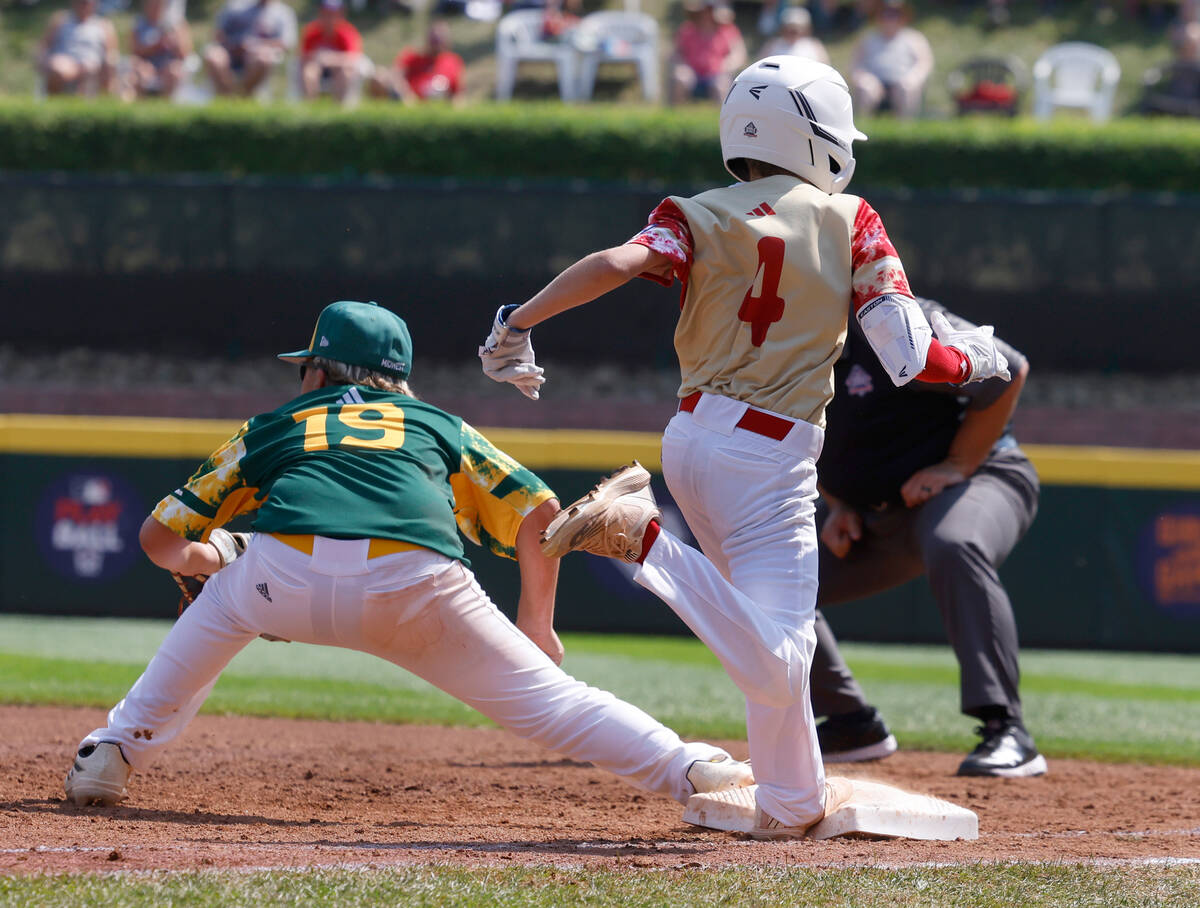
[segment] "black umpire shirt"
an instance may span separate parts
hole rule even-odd
[[[855,318],[851,317],[846,345],[834,369],[834,397],[826,412],[827,427],[824,448],[817,465],[820,484],[832,495],[859,509],[879,509],[903,503],[899,488],[915,471],[944,460],[966,410],[983,409],[995,402],[1009,385],[1000,377],[961,386],[913,381],[902,387],[895,387],[865,338]],[[976,327],[933,301],[917,298],[928,319],[933,311],[942,311],[957,330]],[[1010,372],[1014,375],[1026,361],[1021,353],[997,338],[997,347],[1007,359]],[[992,453],[1016,446],[1009,425],[995,445]]]

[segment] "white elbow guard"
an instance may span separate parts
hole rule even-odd
[[[896,387],[905,385],[924,369],[932,335],[932,330],[923,312],[914,299],[896,294],[884,294],[866,304],[855,314],[866,338]]]

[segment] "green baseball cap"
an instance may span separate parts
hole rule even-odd
[[[407,325],[399,316],[373,302],[339,301],[326,306],[319,315],[308,349],[279,354],[278,358],[287,362],[302,363],[317,356],[405,379],[410,375],[412,359],[412,343]]]

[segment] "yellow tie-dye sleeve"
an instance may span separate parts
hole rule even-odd
[[[500,555],[515,559],[517,534],[524,518],[541,503],[555,497],[551,489],[535,474],[501,451],[469,425],[462,423],[460,471],[449,478],[455,501],[455,517],[460,530],[466,537]]]
[[[242,471],[242,463],[246,455],[246,447],[243,438],[248,428],[248,422],[228,441],[209,457],[182,487],[176,489],[157,504],[152,513],[155,519],[177,534],[193,541],[205,540],[212,529],[223,525],[239,515],[257,509],[263,502],[257,497],[258,489],[246,485]]]

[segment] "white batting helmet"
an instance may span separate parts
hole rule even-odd
[[[789,55],[774,55],[754,63],[738,75],[722,105],[720,116],[721,149],[726,168],[739,181],[747,179],[744,168],[730,163],[743,158],[770,163],[803,177],[828,194],[842,192],[851,180],[855,166],[851,142],[868,138],[854,126],[851,99],[847,84],[836,70],[820,62]]]

